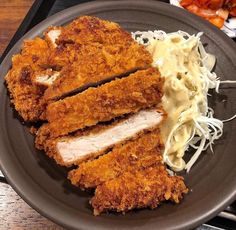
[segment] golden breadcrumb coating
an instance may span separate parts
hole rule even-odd
[[[162,143],[160,139],[160,132],[158,128],[150,132],[145,133],[135,140],[130,141],[125,144],[114,147],[112,151],[102,156],[95,160],[83,163],[78,168],[73,170],[69,172],[68,177],[71,181],[72,184],[78,186],[83,189],[86,188],[92,188],[97,186],[107,181],[115,178],[127,171],[131,172],[139,169],[143,169],[150,166],[162,161],[161,155],[159,154],[162,147]]]
[[[150,67],[152,62],[152,58],[149,52],[145,48],[134,41],[133,42],[112,45],[110,44],[104,44],[97,43],[79,46],[77,45],[69,45],[64,48],[56,48],[55,51],[54,56],[50,56],[50,66],[65,66],[61,72],[60,77],[54,82],[52,86],[47,89],[44,96],[46,101],[47,100],[60,97],[86,85],[109,79],[140,69],[144,69]]]
[[[44,65],[48,63],[49,49],[48,44],[43,39],[39,38],[35,38],[34,40],[28,40],[24,42],[21,53],[13,56],[12,61],[12,69],[8,73],[5,78],[10,95],[15,108],[25,121],[33,121],[37,120],[44,109],[44,103],[40,100],[45,90],[45,86],[34,84],[34,76],[36,71],[41,71]]]
[[[90,16],[81,16],[70,23],[63,28],[59,37],[56,42],[58,45],[63,44],[70,44],[74,43],[81,44],[90,43],[94,42],[102,44],[116,44],[121,43],[128,42],[133,40],[129,33],[121,28],[118,24],[110,21],[100,19],[96,17]]]
[[[36,121],[45,119],[45,110],[49,99],[61,96],[85,85],[106,79],[114,78],[117,76],[129,73],[138,69],[143,69],[149,67],[152,61],[151,55],[145,48],[134,41],[129,33],[125,31],[117,24],[89,16],[85,16],[79,18],[71,23],[64,27],[50,27],[44,34],[44,38],[36,38],[32,40],[25,41],[20,54],[15,55],[12,60],[13,64],[11,69],[6,76],[7,85],[14,105],[16,109],[25,121]],[[58,73],[52,82],[46,81],[47,77],[46,72]],[[50,38],[49,32],[60,31],[59,37]],[[38,76],[43,76],[42,80],[38,80]],[[52,76],[48,74],[48,79]]]
[[[110,211],[122,212],[124,213],[130,210],[144,208],[148,207],[153,209],[160,205],[161,202],[168,200],[177,203],[182,199],[184,194],[188,193],[188,190],[184,183],[184,179],[179,176],[171,176],[167,173],[166,168],[163,164],[158,164],[145,169],[129,172],[125,172],[120,176],[114,179],[107,181],[96,188],[94,197],[91,200],[91,204],[94,209],[94,215],[98,215],[103,212]]]
[[[81,16],[73,21],[67,25],[63,27],[50,27],[45,33],[45,37],[49,44],[57,48],[51,53],[50,60],[50,65],[60,68],[67,65],[79,61],[76,59],[81,59],[86,58],[90,61],[91,61],[89,57],[87,58],[86,55],[90,56],[93,55],[91,59],[101,59],[101,58],[115,61],[110,57],[114,55],[124,54],[124,58],[132,52],[134,56],[141,55],[143,56],[138,57],[139,63],[137,64],[145,65],[146,60],[151,64],[152,60],[151,55],[140,45],[134,41],[129,33],[123,29],[116,23],[105,20],[100,19],[92,16]],[[54,30],[55,31],[60,31],[60,34],[55,41],[55,46],[52,41],[48,35],[49,32]],[[79,57],[83,54],[83,58]],[[99,58],[96,56],[100,54]],[[123,64],[126,65],[124,60]],[[106,63],[109,65],[112,63]],[[142,64],[141,59],[144,63]],[[97,62],[93,63],[96,65]],[[130,52],[127,54],[128,50]]]
[[[149,68],[149,69],[135,72],[137,73],[132,74],[125,78],[115,80],[109,83],[107,83],[97,88],[91,88],[81,93],[50,104],[47,108],[46,117],[49,122],[49,124],[42,127],[39,131],[39,135],[55,137],[65,135],[76,130],[95,125],[99,122],[109,121],[114,118],[125,114],[134,113],[142,109],[157,105],[161,100],[162,94],[162,90],[164,79],[160,77],[159,71],[154,68]]]

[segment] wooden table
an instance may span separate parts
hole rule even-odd
[[[62,228],[52,222],[39,214],[21,199],[11,187],[11,186],[5,183],[0,182],[0,230],[28,230],[32,229],[37,230],[45,229],[50,230],[58,230]],[[0,0],[0,55],[1,55],[12,37],[26,14],[31,6],[34,0]],[[0,176],[2,175],[0,172]]]

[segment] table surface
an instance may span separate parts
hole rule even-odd
[[[52,222],[39,214],[21,199],[11,187],[10,185],[4,183],[0,183],[0,230],[10,229],[11,230],[28,230],[32,229],[37,230],[43,229],[54,230],[61,230],[62,228]],[[23,19],[27,13],[33,2],[33,0],[0,0],[0,55],[1,55],[11,39]]]

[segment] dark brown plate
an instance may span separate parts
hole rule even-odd
[[[60,25],[68,22],[80,15],[93,15],[120,23],[121,26],[130,31],[162,29],[168,32],[182,30],[192,33],[202,31],[206,34],[201,38],[207,45],[207,50],[216,55],[217,59],[216,73],[223,79],[235,79],[236,67],[236,51],[235,44],[224,33],[212,26],[207,22],[185,11],[169,5],[155,1],[125,1],[103,2],[99,1],[72,7],[47,19],[35,27],[20,40],[7,55],[0,68],[0,131],[0,157],[1,167],[3,172],[12,186],[24,200],[43,215],[68,228],[79,229],[160,229],[189,229],[201,224],[216,215],[236,198],[236,169],[235,165],[236,159],[235,149],[236,137],[235,132],[236,128],[235,121],[225,124],[224,135],[216,144],[214,148],[214,154],[204,153],[189,174],[185,175],[186,181],[191,191],[179,205],[165,204],[154,210],[147,209],[130,212],[126,215],[116,214],[104,214],[98,217],[94,217],[88,202],[90,195],[73,188],[66,179],[66,170],[58,166],[40,152],[35,150],[33,140],[26,127],[21,124],[11,106],[4,82],[4,77],[11,65],[11,56],[20,51],[22,41],[40,35],[49,25]],[[229,118],[236,110],[236,96],[235,89],[228,88],[221,91],[221,94],[217,96],[213,94],[212,105],[216,112],[216,118]]]

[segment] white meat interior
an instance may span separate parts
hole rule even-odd
[[[44,85],[48,86],[52,85],[54,81],[58,78],[60,74],[59,72],[55,72],[54,74],[50,75],[44,74],[46,75],[40,75],[36,77],[36,82]]]
[[[96,134],[92,134],[85,136],[75,137],[65,140],[57,142],[57,150],[60,155],[65,163],[70,163],[78,160],[86,156],[86,155],[101,151],[120,142],[124,141],[131,138],[143,130],[147,130],[159,125],[163,118],[163,114],[158,112],[154,110],[143,110],[133,115],[125,120],[121,122],[116,125]]]
[[[59,29],[54,29],[50,30],[47,34],[51,41],[55,48],[57,46],[56,41],[60,35],[61,34],[61,30]]]

